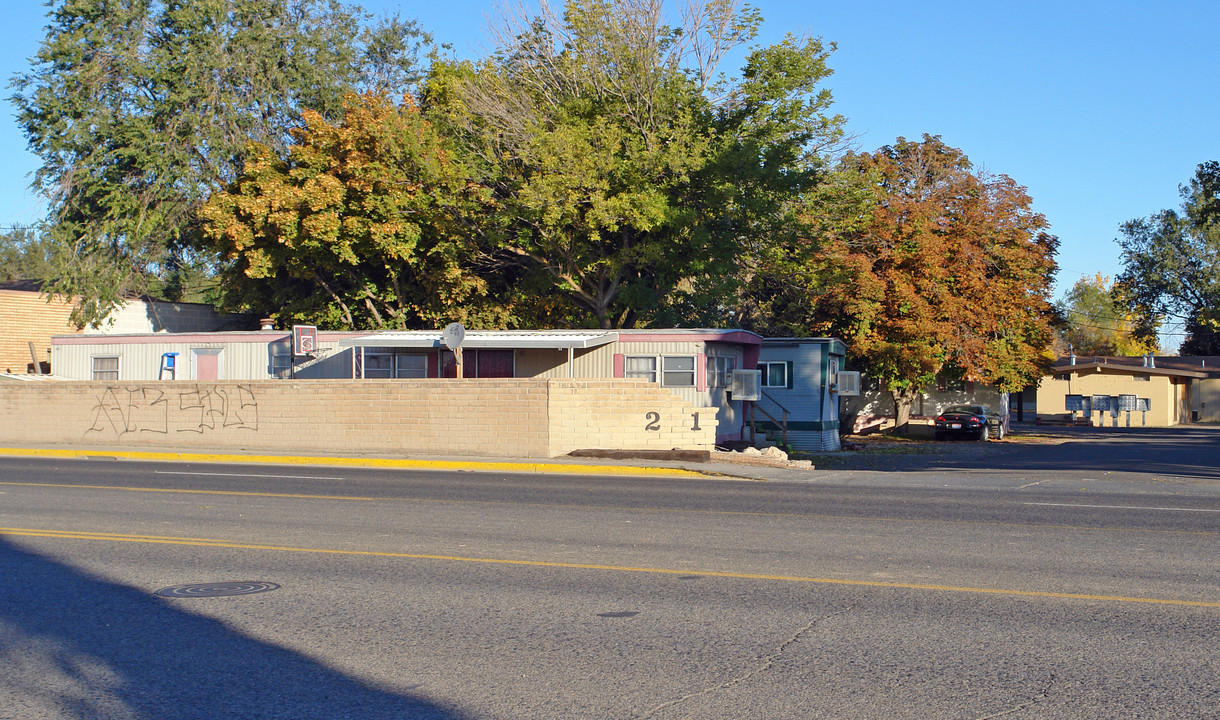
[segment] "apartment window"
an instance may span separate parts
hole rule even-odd
[[[653,356],[629,356],[625,358],[624,373],[624,378],[639,378],[647,380],[650,382],[657,382],[657,358]]]
[[[788,362],[769,362],[759,364],[758,368],[761,372],[761,383],[763,387],[778,388],[785,388],[790,387],[789,366]]]
[[[709,387],[716,388],[728,388],[731,384],[732,371],[736,368],[736,358],[732,357],[707,357],[707,375]]]
[[[117,381],[119,378],[119,356],[94,356],[92,359],[92,380]]]
[[[668,356],[662,358],[662,387],[695,387],[695,356]]]

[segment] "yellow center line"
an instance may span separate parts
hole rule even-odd
[[[978,527],[1002,527],[1028,529],[1051,529],[1096,532],[1141,533],[1159,535],[1211,536],[1220,535],[1219,531],[1197,530],[1171,530],[1113,527],[1094,527],[1073,525],[966,521],[868,516],[782,513],[751,511],[705,510],[617,506],[603,506],[569,503],[530,503],[510,501],[492,501],[463,499],[399,498],[386,497],[214,490],[210,489],[158,488],[80,484],[24,482],[0,482],[0,486],[57,488],[115,491],[123,492],[179,494],[364,502],[399,502],[423,504],[437,504],[533,507],[662,513],[666,514],[813,519],[862,522],[873,521],[877,522]]]
[[[392,558],[513,566],[557,568],[665,575],[696,575],[704,577],[879,588],[1022,597],[1101,601],[1189,607],[1220,608],[1220,602],[1213,602],[1172,599],[961,586],[843,579],[802,576],[628,566],[617,565],[473,557],[415,553],[330,549],[229,542],[215,539],[177,537],[28,528],[0,528],[0,536],[29,537],[93,541],[141,543],[350,556]]]

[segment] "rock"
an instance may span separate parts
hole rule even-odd
[[[749,456],[762,456],[764,453],[755,447],[747,447],[742,450],[742,454]]]
[[[774,446],[768,448],[760,454],[765,458],[781,461],[787,461],[788,457],[788,454],[779,448]]]
[[[813,469],[813,462],[810,460],[789,460],[789,466],[794,468],[801,469]]]

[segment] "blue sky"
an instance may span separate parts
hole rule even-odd
[[[1023,2],[874,0],[862,2],[799,2],[795,0],[754,1],[765,20],[759,42],[769,44],[790,33],[818,36],[839,46],[830,61],[835,73],[827,82],[860,150],[873,150],[902,136],[915,139],[925,133],[939,135],[950,145],[962,149],[977,166],[1008,175],[1029,189],[1036,210],[1046,215],[1061,243],[1057,292],[1067,290],[1079,277],[1100,272],[1114,277],[1121,268],[1118,224],[1179,204],[1178,186],[1188,181],[1199,163],[1220,158],[1220,3],[1215,0],[1111,1],[1027,0]],[[449,0],[439,3],[364,0],[369,11],[413,17],[460,56],[476,57],[487,44],[485,27],[502,3],[485,0]],[[28,191],[28,174],[38,167],[13,119],[11,105],[0,122],[0,148],[7,172],[0,176],[0,227],[40,220],[44,206]],[[44,33],[45,7],[33,0],[19,0],[7,9],[0,68],[6,78],[25,68]]]

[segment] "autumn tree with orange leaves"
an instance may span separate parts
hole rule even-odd
[[[331,123],[317,113],[305,112],[305,127],[293,130],[294,143],[283,161],[269,147],[253,145],[243,173],[228,189],[214,194],[198,212],[203,237],[223,256],[221,273],[227,305],[274,316],[282,326],[301,320],[336,329],[411,329],[436,327],[455,319],[476,327],[503,327],[511,311],[490,288],[488,280],[475,272],[478,252],[469,229],[492,207],[487,190],[468,180],[468,173],[409,97],[396,106],[380,94],[349,95],[341,122]]]
[[[897,410],[896,429],[905,431],[913,402],[942,370],[1013,392],[1037,380],[1050,358],[1046,352],[1053,339],[1050,293],[1058,240],[1046,232],[1046,219],[1031,209],[1031,198],[1011,178],[976,170],[961,151],[945,145],[939,137],[924,135],[922,142],[899,141],[875,152],[847,156],[835,181],[826,183],[808,205],[804,237],[793,238],[759,277],[769,278],[778,297],[766,308],[786,327],[772,329],[803,335],[830,334],[845,340],[856,365],[892,395]]]

